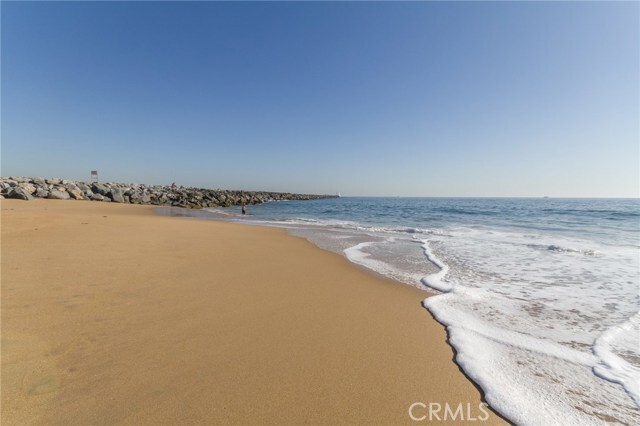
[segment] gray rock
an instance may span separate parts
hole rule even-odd
[[[99,194],[105,196],[109,194],[110,190],[109,188],[102,184],[98,183],[94,183],[91,187],[91,189],[94,193]]]
[[[104,195],[92,193],[93,194],[89,196],[90,199],[96,201],[104,201],[105,199]]]
[[[30,183],[24,182],[25,183],[20,183],[19,182],[18,187],[25,189],[29,194],[33,194],[35,193],[37,189],[34,185]]]
[[[67,182],[69,183],[64,184],[65,189],[68,191],[74,190],[78,190],[79,188],[76,184],[72,182]]]
[[[48,178],[50,179],[45,179],[45,182],[50,185],[57,185],[61,183],[61,180],[57,178]]]
[[[26,200],[33,200],[31,193],[24,188],[20,187],[16,187],[9,192],[7,196],[9,198],[19,199]]]
[[[70,199],[70,194],[65,191],[58,190],[56,189],[52,189],[49,194],[48,197],[50,199],[55,199],[66,200]]]
[[[119,203],[124,203],[125,201],[122,189],[116,188],[112,188],[107,195],[112,201]]]
[[[49,195],[49,191],[45,189],[41,188],[37,190],[35,196],[39,198],[47,198]]]
[[[136,191],[132,191],[134,192],[131,192],[127,195],[125,195],[125,199],[128,195],[130,203],[137,204],[141,204],[142,202],[142,194]]]
[[[74,189],[68,190],[68,192],[72,198],[77,199],[75,200],[80,200],[84,199],[82,191],[79,189],[78,188]]]

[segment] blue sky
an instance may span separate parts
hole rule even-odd
[[[87,179],[91,169],[98,169],[103,180],[148,183],[172,183],[205,187],[364,195],[439,196],[521,196],[636,197],[640,195],[639,100],[640,12],[638,3],[516,3],[384,3],[262,2],[258,3],[174,2],[2,2],[2,174]]]

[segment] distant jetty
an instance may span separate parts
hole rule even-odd
[[[11,177],[0,177],[0,198],[11,198],[29,200],[36,198],[87,200],[95,201],[180,207],[197,209],[211,207],[225,207],[246,204],[260,204],[271,201],[300,200],[310,200],[330,198],[336,198],[336,195],[323,195],[252,191],[209,189],[168,185],[155,185],[139,184],[86,182],[55,178]]]

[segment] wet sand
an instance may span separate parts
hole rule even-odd
[[[447,344],[445,331],[419,303],[427,295],[420,290],[369,274],[338,255],[324,251],[281,230],[220,222],[154,215],[152,207],[80,201],[37,200],[33,201],[1,200],[2,425],[56,424],[428,424],[428,417],[418,422],[409,418],[408,409],[413,402],[448,404],[454,409],[462,402],[466,415],[481,416],[479,392],[452,361],[453,351]],[[473,424],[504,423],[492,412],[488,421]],[[420,405],[413,412],[419,417],[429,414]],[[432,419],[431,424],[453,424],[457,422]]]

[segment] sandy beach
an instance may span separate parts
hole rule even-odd
[[[480,393],[457,367],[443,327],[420,305],[426,293],[412,287],[376,277],[335,254],[320,250],[305,240],[289,236],[284,230],[202,220],[157,216],[149,206],[79,201],[36,200],[32,201],[2,200],[1,276],[2,280],[2,425],[185,424],[428,424],[408,417],[409,406],[415,402],[458,405],[471,406],[471,415],[479,416]],[[485,425],[505,422],[491,413]],[[432,424],[453,424],[457,422],[432,419]],[[415,414],[426,415],[427,410],[416,409]]]

